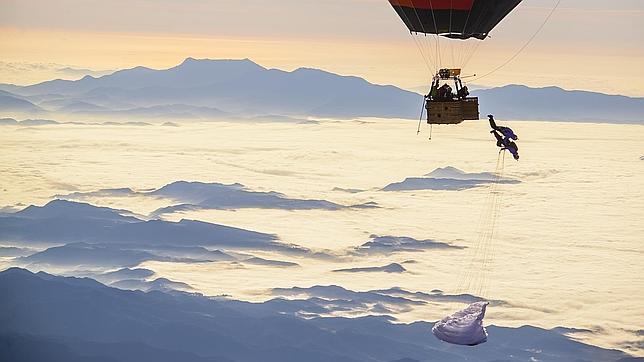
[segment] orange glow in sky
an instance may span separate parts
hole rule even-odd
[[[69,66],[91,70],[114,70],[142,65],[153,68],[167,68],[178,64],[187,57],[202,58],[249,58],[265,67],[291,70],[300,67],[320,68],[340,74],[361,76],[372,82],[414,89],[427,85],[430,74],[415,42],[387,1],[371,0],[288,1],[277,2],[269,8],[259,0],[241,2],[219,1],[115,1],[107,3],[93,0],[18,1],[0,0],[0,83],[29,84],[54,78],[67,78],[56,69]],[[644,4],[625,0],[617,8],[605,9],[600,1],[567,0],[531,45],[510,64],[494,74],[473,83],[488,86],[517,83],[535,86],[557,85],[569,89],[583,89],[639,96],[644,94],[643,48],[644,32],[638,21],[644,13]],[[493,31],[492,38],[481,43],[465,70],[465,74],[485,74],[510,58],[536,30],[554,4],[552,0],[526,0]],[[592,30],[599,25],[606,28],[622,28],[624,34],[618,38]],[[451,51],[449,41],[443,41],[443,66],[450,66],[449,55]],[[432,40],[420,37],[415,40],[427,49]],[[468,47],[456,44],[457,59],[459,49]]]

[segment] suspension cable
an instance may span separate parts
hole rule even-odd
[[[452,32],[452,28],[453,8],[453,0],[450,0],[450,12],[449,25],[448,34],[450,34],[450,36]],[[456,65],[455,64],[454,53],[454,43],[449,41],[451,53],[452,66]]]
[[[426,95],[423,99],[423,102],[420,115],[419,120],[417,131],[417,136],[420,132],[420,130],[422,122],[424,112],[426,105],[427,97]]]
[[[474,54],[478,49],[479,46],[482,41],[476,41],[475,44],[469,44],[471,45],[467,48],[467,52],[465,55],[463,69],[469,62],[469,60]],[[472,24],[473,24],[474,28],[477,28],[481,23],[484,18],[484,15],[486,15],[486,11],[481,10],[483,11],[480,11],[476,19],[474,20]],[[471,14],[471,10],[470,8],[470,13],[468,16],[468,21]]]
[[[545,26],[548,22],[556,10],[559,6],[562,0],[557,0],[555,5],[546,17],[543,22],[535,32],[528,40],[516,53],[503,63],[491,71],[473,79],[472,81],[481,79],[486,77],[505,67],[521,54],[531,43],[537,36]]]
[[[469,45],[466,38],[464,41],[465,42],[465,46],[463,46],[459,55],[459,59],[458,64],[461,69],[465,68],[464,67],[463,62],[464,64],[464,49],[468,49],[470,45],[470,43]],[[467,28],[472,11],[472,7],[469,8],[468,14],[460,34],[464,35]]]
[[[423,52],[423,47],[416,38],[411,30],[410,31],[410,36],[415,44],[420,53],[429,72],[431,73],[434,66],[433,61],[431,61],[431,56],[426,56],[424,50]],[[406,23],[411,24],[411,21],[405,12],[403,10],[402,14]],[[431,66],[430,68],[430,64],[431,62]]]
[[[463,68],[464,68],[468,65],[470,61],[476,53],[481,43],[481,41],[477,41],[473,47],[471,48],[470,49],[469,53],[464,62]]]
[[[424,26],[424,24],[418,13],[418,12],[415,7],[412,7],[412,8],[421,27],[422,31],[425,35],[425,37],[427,32]],[[429,45],[427,46],[428,50],[431,50],[431,47],[427,39],[425,39],[425,42]]]
[[[428,0],[435,29],[436,50],[438,66],[439,69],[442,66],[442,62],[440,48],[440,38],[438,34],[437,24],[436,22],[433,4],[432,5],[432,0]]]

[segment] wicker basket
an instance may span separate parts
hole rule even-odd
[[[479,120],[478,98],[473,97],[462,100],[446,101],[438,101],[428,100],[426,104],[427,114],[427,124],[458,124],[466,120]]]

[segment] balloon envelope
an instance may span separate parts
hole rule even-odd
[[[437,34],[451,38],[460,39],[476,38],[481,40],[485,39],[493,28],[523,0],[388,0],[411,32],[431,34]]]

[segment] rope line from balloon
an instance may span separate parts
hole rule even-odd
[[[506,66],[519,56],[532,42],[542,30],[548,22],[553,15],[560,4],[562,0],[558,0],[537,30],[535,32],[528,40],[518,51],[502,64],[495,68],[491,71],[473,79],[472,81],[481,79],[486,77],[495,73]]]

